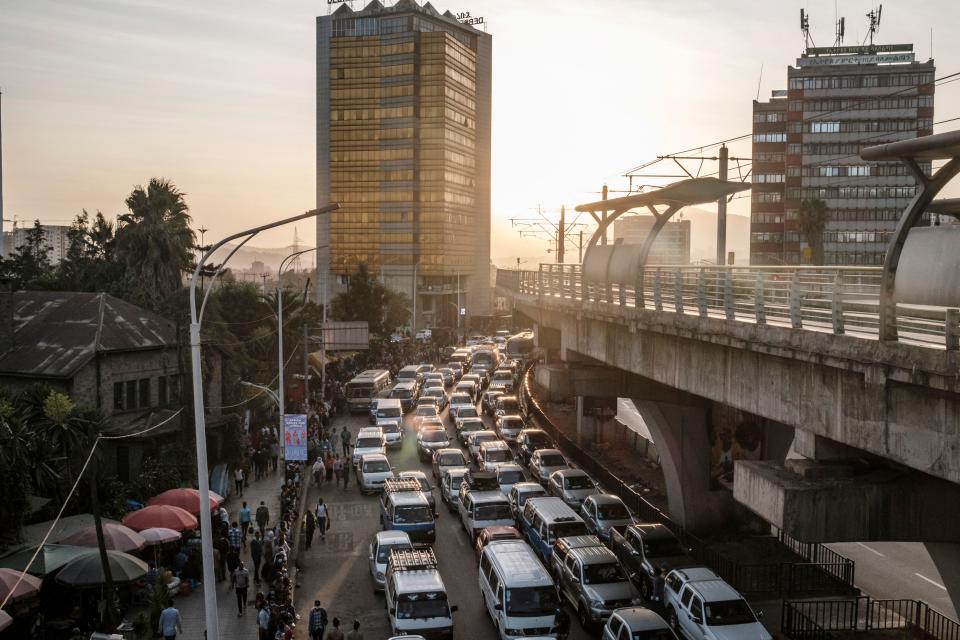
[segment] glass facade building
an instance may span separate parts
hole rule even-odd
[[[468,315],[488,315],[492,296],[489,274],[490,248],[490,120],[491,36],[459,21],[450,13],[439,14],[429,3],[421,6],[410,0],[403,0],[388,8],[375,1],[359,12],[343,4],[332,15],[317,18],[317,203],[339,202],[341,210],[318,218],[318,278],[333,297],[361,262],[388,286],[416,299],[416,326],[456,326],[458,309],[465,308]]]
[[[935,62],[914,62],[911,45],[887,45],[880,47],[832,47],[805,53],[787,73],[788,89],[775,92],[768,102],[753,101],[753,184],[751,208],[751,264],[807,264],[811,253],[801,232],[798,216],[803,200],[822,199],[827,205],[830,217],[823,234],[826,265],[882,265],[890,236],[903,210],[916,192],[916,181],[900,162],[868,163],[859,157],[865,147],[933,134]],[[928,162],[922,168],[929,174]]]

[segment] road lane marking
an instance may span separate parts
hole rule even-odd
[[[946,587],[943,585],[919,573],[915,572],[914,571],[914,575],[945,591],[946,591]]]
[[[874,549],[867,545],[860,542],[858,542],[854,543],[869,551],[881,557],[887,557],[882,553]]]

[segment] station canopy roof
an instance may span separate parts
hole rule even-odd
[[[678,206],[682,207],[710,203],[738,192],[750,189],[752,185],[748,182],[723,181],[713,177],[687,179],[673,183],[656,190],[617,198],[597,201],[576,206],[575,211],[581,212],[624,211],[635,208],[659,205]]]
[[[932,161],[960,157],[960,131],[952,131],[939,134],[867,147],[861,151],[861,156],[864,160],[873,161],[887,161],[905,158],[912,158],[918,161]]]

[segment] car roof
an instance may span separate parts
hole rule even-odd
[[[603,546],[603,544],[597,536],[593,535],[579,535],[577,536],[571,536],[558,539],[558,543],[562,544],[570,549],[599,546]]]
[[[639,606],[637,607],[627,607],[616,610],[615,613],[627,624],[631,631],[636,631],[662,629],[668,629],[669,625],[660,615],[648,608]]]
[[[473,501],[476,503],[508,502],[506,497],[499,491],[495,490],[491,490],[487,491],[472,491],[468,494],[473,497]]]
[[[475,439],[480,436],[491,435],[497,438],[497,434],[491,430],[479,430],[477,431],[471,432],[470,437]]]
[[[739,600],[743,596],[727,583],[720,579],[714,579],[689,583],[692,589],[701,595],[705,603],[722,601]]]
[[[590,495],[587,499],[599,505],[602,504],[623,504],[623,502],[617,495],[606,493]]]
[[[545,490],[538,482],[524,481],[525,482],[516,483],[512,486],[512,490],[515,490],[519,493],[523,493],[536,491],[540,493],[546,494]]]
[[[532,504],[534,509],[546,520],[553,522],[560,521],[574,522],[583,520],[560,498],[556,497],[545,496],[529,498],[525,503],[525,507]]]
[[[452,476],[460,475],[464,475],[470,470],[466,467],[449,467],[444,470],[444,474],[448,474]]]
[[[421,569],[423,570],[401,571],[397,571],[393,574],[398,593],[413,592],[436,591],[446,591],[442,579],[438,570],[434,569]]]
[[[518,536],[520,535],[515,526],[507,525],[492,525],[494,526],[485,527],[480,533],[486,533],[490,536],[503,535],[513,535]]]
[[[427,498],[421,491],[403,491],[399,492],[393,492],[386,494],[389,500],[393,502],[395,506],[427,506],[428,502]]]
[[[523,469],[520,465],[513,463],[503,463],[498,466],[497,471],[498,474],[504,471],[522,471]]]
[[[538,456],[549,455],[554,455],[554,454],[563,456],[563,453],[558,449],[547,448],[543,449],[540,449],[536,451],[534,455],[540,455]]]
[[[401,380],[394,385],[394,389],[398,388],[407,389],[416,387],[416,382],[413,380]]]
[[[460,448],[449,447],[447,448],[441,448],[434,452],[438,455],[448,454],[452,454],[456,453],[462,456],[464,455]]]
[[[639,533],[645,540],[655,540],[676,539],[676,535],[667,527],[661,523],[639,523],[630,527]]]
[[[415,371],[422,365],[408,365],[401,368],[400,371]]]
[[[522,416],[518,414],[505,414],[498,419],[502,421],[511,420],[518,420],[522,422],[524,420]]]
[[[706,567],[689,567],[691,568],[676,569],[675,571],[683,578],[685,582],[694,582],[716,580],[720,579],[718,575],[710,569]]]
[[[481,444],[481,448],[489,450],[490,449],[509,449],[508,445],[503,441],[498,439],[485,442]]]
[[[361,460],[364,461],[381,460],[388,461],[387,456],[381,453],[377,452],[362,453]]]
[[[617,557],[606,547],[601,544],[571,548],[570,553],[576,556],[584,565],[595,564],[601,564],[617,562]]]
[[[508,584],[550,585],[554,585],[550,575],[540,562],[530,547],[523,540],[500,540],[490,542],[485,548],[484,552],[492,563],[500,567]]]
[[[380,531],[376,532],[375,537],[379,544],[391,543],[389,544],[406,542],[407,543],[411,543],[411,541],[408,533],[404,531],[394,530],[388,530],[384,531]]]
[[[581,469],[565,468],[567,469],[561,469],[554,472],[550,475],[556,475],[559,477],[590,477],[587,473]]]
[[[382,434],[382,429],[376,425],[372,427],[364,427],[359,430],[357,437],[371,437]]]
[[[425,472],[418,470],[410,470],[408,471],[402,471],[399,475],[400,478],[409,478],[426,479],[426,476]]]

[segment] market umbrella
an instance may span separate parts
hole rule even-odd
[[[13,620],[11,616],[4,611],[0,610],[0,631],[4,630],[12,624]]]
[[[178,540],[182,537],[179,532],[172,529],[161,527],[151,527],[140,531],[139,534],[146,540],[146,546],[150,546],[162,544]]]
[[[95,549],[88,549],[85,553],[67,563],[59,572],[56,578],[57,582],[71,587],[83,587],[98,586],[106,583],[99,551]],[[130,582],[144,577],[148,570],[148,566],[144,561],[123,552],[110,550],[107,554],[112,581],[116,583]]]
[[[195,529],[198,525],[197,519],[189,512],[179,507],[161,504],[148,506],[129,514],[123,518],[122,523],[126,526],[136,531],[154,527],[162,527],[180,531]]]
[[[127,552],[140,550],[147,544],[144,537],[129,527],[119,524],[106,523],[102,526],[105,545],[107,549]],[[73,534],[62,541],[67,544],[89,547],[98,546],[96,527],[88,527]]]
[[[148,501],[148,505],[168,505],[178,507],[187,511],[192,514],[199,514],[201,506],[200,495],[198,490],[190,488],[178,488],[166,491],[152,498]],[[209,502],[209,510],[213,510],[223,502],[223,498],[217,495],[216,499],[211,491]]]
[[[23,575],[21,580],[21,572],[16,570],[3,568],[5,569],[0,569],[0,603],[9,597],[8,602],[15,602],[22,599],[31,597],[38,594],[42,583],[42,579],[29,575]]]
[[[88,551],[88,547],[75,546],[71,545],[45,544],[28,570],[29,574],[42,577],[55,571],[79,555]],[[7,556],[0,558],[0,568],[7,568],[22,571],[30,561],[37,547],[32,547]]]

